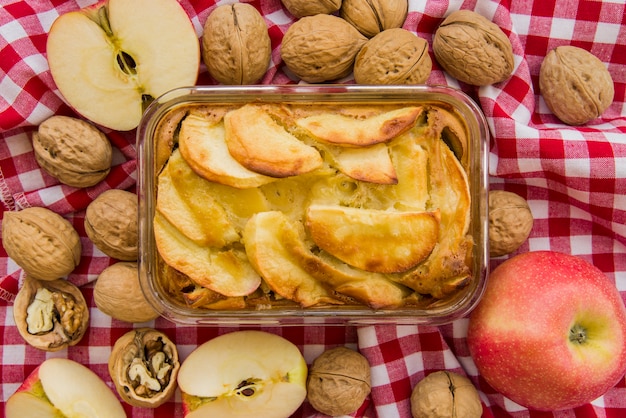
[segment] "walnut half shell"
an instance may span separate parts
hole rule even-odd
[[[18,331],[27,343],[36,348],[46,351],[57,351],[76,344],[81,340],[89,325],[89,310],[85,299],[80,290],[70,282],[63,279],[59,279],[52,281],[42,281],[27,276],[14,302],[14,318]]]
[[[114,345],[108,363],[108,370],[117,391],[122,399],[131,405],[139,407],[156,408],[170,399],[176,390],[177,386],[177,376],[180,365],[176,346],[164,333],[150,328],[139,328],[128,332],[118,339]]]

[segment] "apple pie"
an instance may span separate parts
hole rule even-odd
[[[432,104],[333,104],[256,102],[237,104],[189,104],[164,118],[155,132],[156,162],[153,232],[157,251],[157,275],[168,296],[188,307],[200,309],[276,309],[287,306],[305,309],[334,306],[386,309],[429,306],[457,294],[473,281],[473,239],[470,233],[471,198],[468,177],[468,137],[463,120],[450,111]]]

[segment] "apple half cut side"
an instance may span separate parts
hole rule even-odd
[[[194,85],[198,76],[200,60],[200,48],[198,38],[187,14],[176,0],[107,0],[87,8],[63,14],[56,19],[50,29],[46,49],[51,74],[60,92],[71,107],[83,116],[95,123],[114,130],[125,131],[138,127],[146,103],[174,88]]]
[[[306,398],[306,382],[308,371],[306,362],[298,348],[285,338],[268,332],[252,330],[246,330],[227,333],[207,341],[190,353],[181,366],[177,379],[182,395],[184,413],[187,418],[218,417],[237,418],[287,418],[295,412]]]
[[[72,360],[61,358],[51,358],[46,360],[32,372],[14,394],[10,396],[5,405],[5,418],[11,418],[38,417],[43,418],[74,417],[106,417],[110,418],[127,417],[120,402],[115,395],[100,377],[84,366]]]

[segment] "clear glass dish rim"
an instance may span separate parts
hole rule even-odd
[[[140,284],[148,301],[161,316],[175,324],[203,326],[256,325],[288,326],[293,325],[333,325],[418,324],[439,326],[466,316],[476,306],[483,294],[489,272],[488,223],[488,151],[490,134],[485,116],[477,103],[463,91],[447,86],[416,85],[378,86],[325,84],[321,85],[190,86],[174,89],[157,98],[147,107],[137,130],[137,144],[138,165],[137,188],[139,211],[139,252],[138,263]],[[221,103],[225,101],[239,103],[257,100],[281,102],[286,100],[299,102],[316,101],[340,102],[351,100],[366,103],[371,100],[383,102],[390,102],[403,100],[442,103],[451,106],[465,118],[470,133],[470,187],[472,195],[472,230],[476,244],[474,248],[474,271],[473,290],[466,292],[462,298],[441,308],[424,310],[409,308],[387,310],[326,308],[322,309],[240,310],[215,310],[187,309],[171,303],[156,290],[154,281],[156,250],[152,232],[152,217],[154,213],[154,145],[151,140],[160,119],[175,107],[189,104],[209,102]]]

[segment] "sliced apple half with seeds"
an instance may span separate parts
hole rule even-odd
[[[288,418],[297,410],[306,398],[306,382],[308,371],[306,362],[297,346],[280,336],[265,331],[245,330],[231,332],[214,338],[204,343],[191,352],[182,364],[178,374],[177,381],[182,394],[183,407],[186,418],[222,417],[235,418]]]
[[[27,378],[14,394],[8,398],[5,407],[5,418],[39,417],[44,418],[75,417],[95,417],[121,418],[126,417],[124,409],[116,396],[101,378],[88,368],[72,360],[61,358],[50,358],[41,363]]]
[[[140,121],[145,105],[153,99],[174,88],[194,85],[197,79],[200,61],[200,50],[198,38],[188,16],[177,0],[106,0],[93,6],[63,14],[52,23],[47,41],[47,58],[53,79],[68,104],[84,117],[98,124],[116,130],[124,131],[136,128]]]
[[[227,113],[224,117],[226,136],[226,144],[231,155],[244,166],[253,171],[270,176],[279,178],[304,174],[312,171],[322,166],[323,160],[318,150],[311,146],[304,143],[290,133],[259,106],[249,104]]]
[[[323,142],[337,145],[359,147],[388,142],[413,127],[423,111],[422,107],[406,107],[385,112],[368,118],[362,119],[340,114],[326,113],[304,117],[297,120],[297,125],[311,133],[313,137]]]
[[[179,148],[182,155],[190,166],[200,175],[208,180],[238,188],[254,188],[275,181],[276,179],[253,171],[240,164],[230,153],[226,143],[224,123],[212,121],[200,115],[192,113],[185,118],[182,122],[179,135]]]
[[[312,239],[320,248],[348,264],[367,271],[382,273],[397,273],[407,271],[426,259],[438,242],[440,218],[438,211],[404,212],[355,208],[330,205],[311,205],[306,212],[306,226]]]

